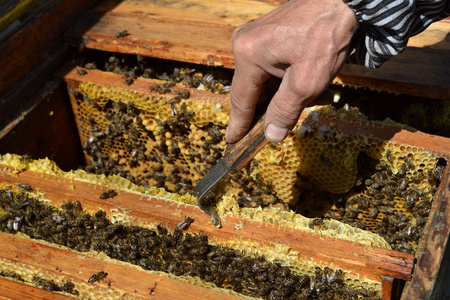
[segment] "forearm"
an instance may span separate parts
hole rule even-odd
[[[406,47],[409,37],[417,34],[423,31],[433,22],[450,15],[450,1],[446,0],[429,0],[425,1],[407,0],[346,0],[345,2],[352,8],[359,23],[359,29],[355,35],[350,48],[350,52],[349,61],[355,63],[363,65],[370,68],[376,68],[380,66],[388,59],[401,53]]]

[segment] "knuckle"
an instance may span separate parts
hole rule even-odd
[[[253,35],[247,34],[238,34],[232,41],[232,46],[234,55],[239,56],[243,56],[250,57],[257,53],[260,48],[258,45],[259,43],[258,39],[256,39]]]

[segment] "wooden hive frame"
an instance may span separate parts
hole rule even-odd
[[[81,43],[90,48],[106,51],[130,53],[232,68],[233,64],[229,39],[234,27],[269,11],[278,5],[277,1],[258,2],[248,0],[239,7],[253,8],[244,17],[233,10],[223,14],[223,7],[203,1],[188,1],[189,10],[155,5],[151,2],[138,8],[135,1],[110,2],[106,1],[83,17],[66,35],[66,39],[75,44]],[[450,98],[448,75],[442,65],[448,64],[445,54],[449,42],[439,42],[442,34],[448,32],[448,22],[444,21],[433,25],[430,31],[428,44],[424,44],[421,38],[413,39],[404,55],[389,63],[380,71],[368,71],[355,66],[346,66],[335,82],[339,84],[374,87],[383,90],[443,99]],[[427,224],[427,232],[416,255],[417,262],[413,277],[402,295],[402,299],[413,299],[430,292],[435,282],[437,271],[442,259],[449,232],[448,220],[442,217],[449,212],[449,177],[447,169],[433,208],[434,213]],[[21,253],[20,259],[2,253],[12,261],[23,261],[53,272],[56,267],[61,268],[61,259],[68,256],[75,260],[78,254],[3,234],[2,239],[9,244],[11,253]],[[397,271],[398,260],[391,258],[392,252],[374,251],[376,258],[387,262],[386,269],[377,275],[384,276],[383,293],[387,299],[390,294],[389,279],[402,274],[402,278],[409,279],[408,271]],[[57,178],[46,178],[43,182],[41,176],[26,170],[17,177],[11,177],[12,170],[4,169],[2,180],[16,183],[21,182],[46,186],[49,192],[53,190],[58,194]],[[53,99],[57,106],[64,90],[56,83],[43,93],[29,110],[29,116],[43,117],[36,108],[44,108],[45,100]],[[100,266],[119,270],[116,277],[127,281],[117,264],[109,265],[102,261],[93,259],[92,263],[81,277],[74,269],[67,269],[67,276],[83,281]],[[169,292],[180,282],[147,274],[149,282],[159,281],[158,291]],[[191,230],[211,230],[205,224],[203,229],[195,227],[208,221],[196,207],[187,207],[187,215],[192,214],[197,220]],[[13,140],[14,130],[26,123],[21,119],[2,130],[1,141]],[[438,151],[448,157],[448,140],[436,143],[430,138],[419,137],[417,141],[441,146]],[[58,13],[56,9],[63,9],[69,4],[61,1],[44,12],[43,17]],[[70,55],[70,50],[59,50],[53,68]],[[187,297],[195,297],[206,292],[197,287],[186,287],[190,291]],[[11,89],[17,81],[17,76],[6,78],[5,92]],[[88,208],[90,204],[95,211],[99,200],[87,198],[82,204]],[[126,28],[131,33],[129,37],[117,39],[115,33]],[[53,69],[42,65],[30,82],[39,81],[39,72]],[[134,293],[133,286],[123,284],[116,288],[129,293]],[[139,295],[147,296],[151,287],[142,285],[138,290]],[[15,99],[25,91],[8,92],[9,99]],[[202,44],[193,45],[191,36],[200,35]],[[361,245],[352,245],[357,253],[367,253]],[[2,44],[4,54],[13,49],[12,45]],[[400,139],[411,139],[407,133],[394,136]],[[159,220],[167,216],[149,216],[144,214],[146,218]],[[306,246],[294,240],[293,246],[302,249]],[[123,86],[118,77],[108,82]],[[49,96],[48,91],[61,91],[59,96]],[[212,298],[225,296],[208,290]],[[176,32],[181,27],[185,31],[183,35],[169,34]],[[425,58],[419,63],[414,57],[419,54]],[[58,202],[70,196],[64,191],[65,197],[53,199]],[[247,232],[258,229],[255,223],[255,227],[249,225]],[[45,291],[37,291],[35,295],[41,295],[45,299]],[[403,76],[392,76],[401,69]],[[263,241],[269,237],[263,234],[258,240]],[[11,287],[17,283],[1,281]],[[7,297],[16,298],[20,296],[6,293]],[[48,258],[49,251],[55,255],[55,259]],[[132,88],[140,88],[138,79]],[[170,219],[172,226],[180,219]],[[101,81],[110,75],[99,75]],[[411,256],[400,258],[411,262]],[[136,271],[137,276],[145,276],[143,272]],[[96,187],[87,187],[86,192],[92,191]],[[274,229],[277,234],[291,236]],[[408,263],[402,266],[407,269],[412,266]],[[21,64],[11,64],[4,66],[15,67]],[[141,20],[139,24],[129,20]],[[87,267],[81,261],[79,267]],[[1,62],[6,64],[6,59],[2,57]],[[17,140],[8,145],[17,145]],[[206,23],[208,30],[202,31]],[[142,212],[142,208],[131,211]],[[80,11],[84,9],[80,1]],[[444,70],[440,74],[434,70]],[[143,89],[148,84],[143,81]],[[441,239],[433,239],[437,234]],[[310,242],[316,243],[314,236]],[[99,74],[91,71],[92,76]],[[423,48],[430,44],[435,46]],[[10,40],[17,43],[18,39]],[[31,251],[26,249],[41,249]]]
[[[311,127],[317,127],[329,125],[333,122],[333,130],[356,136],[364,135],[390,141],[396,143],[410,145],[427,149],[444,157],[448,157],[448,152],[449,142],[447,138],[442,138],[438,136],[432,136],[419,132],[412,132],[408,130],[395,128],[379,128],[373,127],[366,130],[362,134],[359,128],[344,121],[341,122],[321,117],[315,120],[308,118],[303,114],[301,120]],[[258,241],[271,240],[270,236],[276,236],[285,235],[286,240],[279,238],[280,243],[289,245],[293,250],[297,250],[310,256],[316,256],[309,249],[334,249],[330,252],[317,254],[320,256],[325,255],[318,260],[332,261],[339,266],[338,260],[353,260],[354,256],[362,258],[362,262],[367,260],[367,252],[364,254],[354,250],[354,245],[348,244],[341,249],[353,249],[345,253],[354,253],[348,256],[343,252],[333,258],[336,252],[335,245],[344,241],[334,241],[327,245],[316,246],[317,239],[312,236],[308,243],[302,233],[290,234],[289,235],[277,233],[261,233],[261,236]],[[69,89],[76,91],[78,86],[82,82],[88,82],[92,80],[106,87],[113,87],[130,88],[123,82],[123,78],[119,75],[93,70],[87,70],[87,75],[80,75],[76,70],[80,68],[74,68],[65,76]],[[364,263],[364,269],[376,274],[375,277],[381,276],[383,283],[383,288],[384,298],[389,299],[392,286],[392,278],[399,278],[376,272]],[[146,79],[137,79],[133,85],[133,90],[144,92],[148,92],[149,86],[159,83],[152,80]],[[447,205],[445,197],[446,193],[445,183],[443,183],[436,197],[437,200],[433,209],[442,210]],[[225,218],[224,225],[221,233],[213,231],[207,226],[200,230],[220,239],[217,234],[223,235],[227,228],[227,222]],[[262,224],[257,224],[254,230],[246,226],[239,235],[245,238],[249,232],[254,239],[257,228]],[[207,92],[197,91],[189,89],[192,93],[191,97],[200,101],[208,94]],[[226,99],[223,95],[212,95],[209,93],[208,97],[214,97],[227,106]],[[375,268],[382,268],[380,262],[388,259],[386,258],[372,258],[376,263]],[[204,219],[203,222],[208,222],[208,216],[204,215],[203,216],[189,212],[194,218]],[[427,226],[428,230],[434,227],[429,227],[431,223],[442,222],[441,216],[438,221],[432,218]],[[393,257],[401,253],[395,251],[387,251],[388,255]],[[293,235],[298,236],[297,244],[288,243],[293,240]],[[234,235],[234,228],[237,223],[232,223],[230,231]],[[346,268],[355,270],[359,267],[346,265]],[[163,220],[166,213],[162,213],[157,219]],[[424,247],[422,242],[421,249],[418,255],[420,257]],[[168,101],[172,95],[166,95]],[[181,220],[173,220],[174,224]],[[415,282],[422,279],[414,278]],[[356,265],[361,264],[355,260]],[[369,275],[366,273],[361,273],[365,276]],[[415,283],[410,286],[418,286]],[[428,247],[432,246],[428,243]],[[386,268],[383,272],[387,272]]]
[[[106,181],[88,182],[82,178],[76,179],[65,178],[60,174],[48,172],[25,170],[16,175],[18,170],[6,164],[0,164],[1,171],[0,182],[15,185],[22,183],[28,184],[44,195],[43,199],[51,201],[52,205],[59,206],[68,201],[79,201],[87,211],[94,212],[101,208],[109,216],[114,216],[118,210],[127,212],[127,217],[133,225],[158,224],[162,223],[173,230],[187,215],[196,221],[186,231],[193,233],[200,232],[207,233],[209,237],[225,244],[237,238],[266,247],[276,247],[277,244],[287,246],[292,253],[298,253],[300,258],[332,263],[336,267],[343,268],[362,277],[383,282],[383,299],[390,298],[392,278],[410,280],[413,264],[413,256],[395,251],[337,239],[324,237],[320,238],[315,234],[296,229],[279,226],[232,215],[225,217],[222,221],[223,227],[219,230],[211,224],[209,216],[205,214],[195,205],[181,205],[161,198],[125,190],[119,190],[119,195],[106,201],[98,197],[109,188]],[[181,284],[177,280],[149,274],[142,270],[121,265],[113,261],[104,262],[100,257],[86,253],[76,253],[38,242],[2,233],[0,237],[5,246],[0,252],[0,259],[7,262],[17,262],[53,275],[61,275],[75,283],[86,282],[90,276],[100,270],[106,270],[111,275],[107,277],[116,283],[108,289],[113,291],[117,289],[125,293],[132,293],[137,290],[137,295],[147,297],[150,283],[158,281],[157,295],[163,299],[166,294],[178,298],[181,289],[173,287]],[[184,299],[190,299],[196,295],[195,287],[188,287],[188,291],[192,290],[192,294],[185,294]],[[213,298],[222,295],[219,291],[209,291]],[[101,282],[96,288],[108,286],[108,282]]]

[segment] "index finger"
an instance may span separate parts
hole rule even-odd
[[[264,84],[270,76],[270,75],[257,66],[245,62],[240,65],[237,61],[235,67],[236,67],[234,76],[232,81],[230,98],[231,104],[231,110],[229,122],[225,137],[228,143],[232,143],[236,142],[242,138],[248,131],[252,122],[255,112],[255,108],[263,90],[263,86]]]

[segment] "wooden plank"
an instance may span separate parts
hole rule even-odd
[[[433,292],[431,299],[433,300],[450,299],[450,246],[446,245],[445,250],[444,256],[441,262],[440,268],[434,285]]]
[[[450,231],[450,220],[448,217],[450,214],[450,168],[447,167],[441,184],[438,191],[435,203],[432,209],[431,220],[428,222],[424,238],[419,246],[417,253],[417,264],[414,271],[414,275],[411,282],[407,283],[401,299],[405,300],[412,299],[430,299],[433,293],[433,289],[437,279],[440,268],[445,268],[442,263],[446,247],[450,246],[448,243]]]
[[[21,107],[20,115],[3,128],[0,129],[0,153],[5,153],[28,154],[35,159],[48,157],[57,162],[60,167],[65,170],[75,169],[84,164],[84,159],[78,133],[65,86],[59,79],[51,82],[47,88],[42,90],[36,97],[32,99],[29,106]]]
[[[57,206],[69,201],[79,201],[87,211],[94,212],[100,209],[104,210],[107,215],[113,215],[115,211],[127,211],[127,217],[133,225],[151,224],[155,226],[162,223],[173,230],[187,215],[196,221],[189,227],[188,232],[200,232],[207,233],[210,238],[226,243],[238,239],[251,242],[271,248],[276,248],[275,243],[288,246],[290,250],[290,257],[296,257],[300,260],[312,260],[331,264],[336,268],[341,268],[355,276],[361,276],[372,280],[381,281],[381,275],[410,281],[414,258],[412,255],[377,247],[372,247],[352,241],[348,241],[323,236],[319,239],[317,234],[296,229],[287,229],[279,226],[232,215],[227,215],[222,218],[222,228],[218,229],[211,224],[211,219],[195,205],[185,205],[137,193],[122,191],[115,197],[106,201],[99,198],[102,193],[106,191],[107,187],[99,186],[79,180],[70,180],[42,174],[27,170],[16,175],[11,168],[0,164],[0,182],[15,184],[22,182],[39,189],[45,195],[45,199],[52,201]]]
[[[143,270],[139,267],[133,268],[124,264],[117,264],[110,261],[105,261],[98,258],[77,253],[0,232],[0,239],[2,246],[0,250],[0,257],[10,262],[15,262],[36,268],[51,276],[63,277],[69,279],[76,285],[92,285],[94,290],[90,292],[100,297],[113,299],[121,296],[125,299],[206,299],[240,299],[239,297],[233,296],[220,291],[198,286]],[[90,284],[88,278],[100,271],[108,273],[107,277],[103,280]],[[56,293],[51,293],[50,299],[58,299]],[[85,299],[89,296],[85,294],[80,296]],[[149,292],[155,287],[151,296]],[[108,282],[114,282],[110,286]],[[23,298],[11,298],[15,299],[25,299]]]
[[[5,299],[18,300],[27,299],[46,300],[50,299],[55,300],[65,300],[74,299],[74,297],[67,296],[31,286],[26,285],[21,283],[6,279],[0,278],[0,299]]]
[[[392,92],[416,96],[440,99],[450,99],[450,75],[447,71],[450,66],[450,49],[440,49],[426,48],[408,47],[402,54],[388,61],[378,69],[368,69],[364,67],[356,65],[346,64],[343,68],[341,72],[333,82],[344,85],[351,85],[357,87],[368,87],[375,90]]]
[[[63,44],[63,40],[62,36],[68,27],[72,25],[75,19],[83,12],[94,5],[98,1],[87,1],[54,0],[47,1],[33,14],[29,16],[21,23],[21,27],[17,30],[7,39],[0,43],[0,68],[2,71],[0,74],[0,99],[33,69],[46,59],[57,49]]]
[[[383,276],[382,281],[382,300],[391,300],[391,293],[393,285],[393,278],[387,276]]]
[[[263,15],[277,7],[278,4],[267,3],[254,0],[241,1],[238,5],[232,1],[213,2],[204,0],[188,0],[168,2],[162,1],[134,1],[128,0],[120,2],[110,0],[104,2],[79,20],[67,34],[67,40],[74,44],[82,43],[90,48],[106,51],[128,53],[196,63],[234,68],[234,63],[231,47],[231,33],[235,27]],[[384,91],[435,98],[450,99],[450,75],[447,71],[450,66],[450,39],[447,35],[450,29],[450,22],[440,21],[419,35],[410,39],[408,49],[400,55],[392,59],[379,69],[372,70],[352,65],[346,65],[339,76],[335,79],[336,83],[368,87]],[[131,34],[125,37],[115,38],[116,33],[122,30],[126,30]]]

